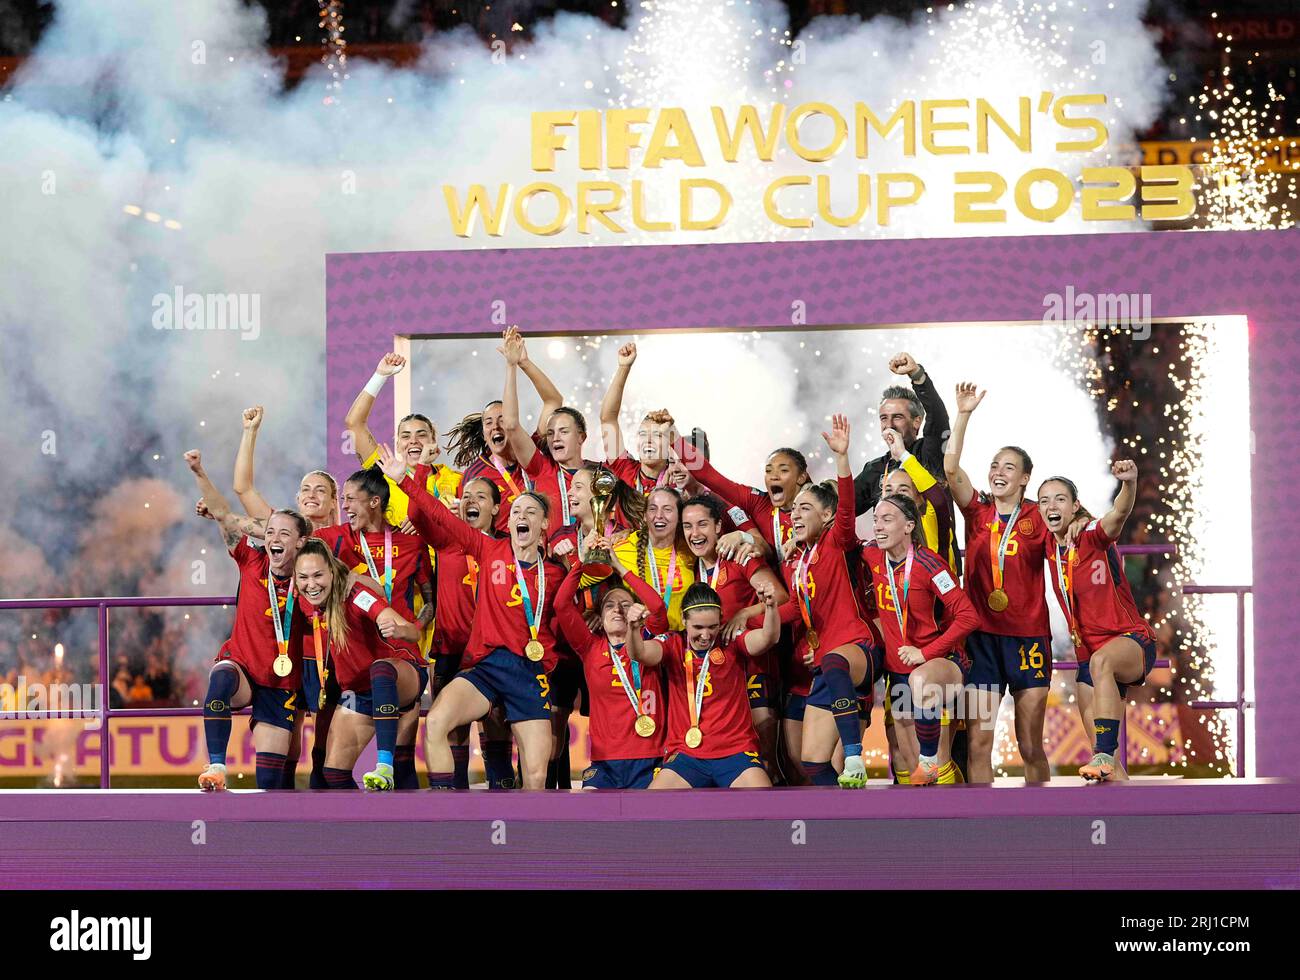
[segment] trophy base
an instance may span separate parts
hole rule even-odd
[[[584,573],[594,578],[602,579],[613,575],[614,571],[608,556],[589,556],[583,561],[583,569]]]

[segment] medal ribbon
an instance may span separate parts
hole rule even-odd
[[[642,714],[640,695],[641,689],[640,664],[629,657],[632,673],[631,680],[622,663],[620,649],[623,645],[616,646],[610,645],[610,655],[619,680],[633,706],[635,715],[639,718]]]
[[[688,646],[685,656],[687,698],[692,728],[700,728],[700,718],[702,711],[703,693],[707,684],[710,667],[710,659],[707,653],[700,657],[703,665],[698,678],[694,678],[694,666],[695,654]]]
[[[557,465],[556,477],[558,485],[562,517],[562,526],[568,527],[574,520],[570,513],[570,508],[568,495],[569,489],[568,479],[569,475],[564,467]]]
[[[702,582],[706,582],[710,587],[716,589],[716,582],[721,569],[721,558],[719,557],[715,564],[711,576],[705,567],[703,559],[697,559],[697,579]]]
[[[809,580],[811,565],[819,548],[821,539],[810,549],[807,549],[797,558],[794,577],[794,583],[800,598],[800,610],[806,630],[812,630],[811,609],[811,597],[808,584]]]
[[[1005,555],[1014,526],[1022,507],[1022,502],[1017,502],[1016,506],[1007,519],[1005,528],[1001,532],[1000,538],[996,538],[994,533],[998,526],[997,522],[990,525],[990,556],[994,588],[1001,591],[1003,584]]]
[[[280,618],[278,597],[274,582],[274,576],[268,564],[267,585],[271,616],[273,621],[278,651],[280,656],[287,656],[288,644],[288,638],[291,631],[292,616],[295,600],[295,594],[291,580],[287,590],[283,623]]]
[[[1074,612],[1074,571],[1077,557],[1076,548],[1073,544],[1069,547],[1065,560],[1068,565],[1068,577],[1065,572],[1059,543],[1054,542],[1056,558],[1055,564],[1058,583],[1063,600],[1064,611],[1071,634],[1072,641],[1077,632],[1077,625]]]
[[[775,553],[777,561],[779,562],[784,560],[783,536],[783,530],[781,526],[781,512],[779,508],[773,508],[772,518],[773,540]]]
[[[315,656],[321,688],[320,701],[323,708],[325,695],[325,685],[328,675],[328,671],[325,665],[325,656],[321,636],[322,631],[318,612],[312,615],[312,629],[315,651]]]
[[[538,601],[535,615],[527,586],[523,577],[522,564],[517,558],[515,562],[515,573],[525,608],[526,618],[532,640],[537,641],[541,615],[544,608],[545,596],[545,584],[544,563],[539,558],[537,562],[538,580]]]
[[[377,580],[383,583],[386,601],[391,604],[393,587],[392,550],[392,525],[386,525],[384,533],[385,565],[383,578],[380,578],[377,567],[367,543],[364,530],[358,534],[360,540],[361,550],[370,575]]]
[[[508,485],[512,499],[518,496],[520,492],[508,471],[508,467],[503,459],[494,454],[489,457],[491,463]],[[531,490],[532,486],[527,474],[520,469],[526,491]]]
[[[677,553],[675,544],[670,545],[671,552],[667,574],[667,584],[665,592],[659,573],[656,550],[652,543],[648,543],[648,564],[652,579],[651,583],[656,592],[660,593],[664,600],[665,607],[670,605],[674,587],[677,582]]]
[[[907,602],[910,589],[910,580],[914,558],[914,546],[909,543],[908,549],[904,565],[904,577],[902,599],[901,605],[898,599],[894,573],[898,566],[891,563],[889,556],[885,553],[885,562],[888,573],[891,599],[893,603],[895,615],[900,629],[901,645],[907,645],[906,627],[907,621]]]

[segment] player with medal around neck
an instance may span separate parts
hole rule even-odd
[[[582,564],[576,562],[555,595],[556,621],[559,634],[574,650],[582,666],[589,694],[591,765],[583,774],[582,789],[643,789],[648,787],[663,754],[665,705],[660,671],[645,667],[631,659],[625,644],[629,633],[628,610],[639,602],[651,610],[651,629],[667,628],[666,608],[660,595],[635,575],[619,567],[622,581],[605,589],[599,599],[597,627],[589,627],[575,600],[582,576]],[[608,546],[609,541],[593,528],[584,542],[584,552]]]
[[[837,482],[834,490],[822,484],[805,486],[795,499],[792,520],[794,547],[782,565],[791,599],[783,617],[796,625],[796,656],[815,671],[805,703],[801,739],[801,768],[813,784],[862,789],[868,780],[862,753],[862,724],[858,709],[858,695],[867,692],[883,671],[884,658],[860,612],[849,567],[850,555],[855,562],[859,544],[855,529],[853,478],[848,459],[851,429],[847,416],[834,414],[830,432],[821,433],[836,464]],[[843,746],[844,770],[837,775],[831,763],[837,746]]]
[[[537,491],[524,492],[510,505],[508,538],[491,538],[454,517],[411,477],[386,447],[380,447],[380,461],[385,473],[397,478],[410,498],[410,518],[421,536],[436,549],[456,544],[480,564],[478,595],[463,670],[442,689],[425,723],[430,789],[451,789],[454,784],[454,761],[449,741],[450,731],[484,716],[494,704],[503,704],[519,751],[525,789],[544,789],[552,746],[549,674],[556,660],[552,631],[553,593],[563,577],[561,566],[545,559],[544,541],[550,503]]]
[[[419,789],[411,751],[405,753],[412,763],[400,786],[395,775],[394,760],[399,745],[412,750],[419,719],[419,701],[428,678],[417,647],[421,630],[394,610],[379,592],[334,556],[325,541],[313,538],[304,544],[297,557],[294,570],[296,588],[312,618],[312,640],[303,653],[316,660],[321,678],[333,680],[344,696],[331,723],[326,749],[325,776],[330,789],[357,788],[351,772],[363,748],[376,738],[378,766],[363,777],[367,790]]]
[[[598,472],[603,468],[600,464],[587,463],[574,472],[569,484],[569,511],[574,523],[553,533],[551,540],[552,555],[561,560],[570,568],[586,559],[585,541],[592,530],[598,530],[601,535],[609,538],[611,550],[621,544],[628,535],[627,525],[641,526],[645,518],[646,496],[622,481],[613,480],[614,489],[606,506],[606,527],[596,529],[593,508],[594,486]]]
[[[758,586],[765,582],[774,590],[778,607],[788,601],[789,595],[774,571],[763,561],[748,553],[753,550],[742,544],[743,553],[736,561],[722,556],[720,545],[723,528],[723,505],[719,497],[705,493],[685,501],[682,506],[681,523],[686,542],[696,560],[696,579],[707,584],[720,594],[723,620],[722,643],[728,644],[748,626],[761,624],[761,620],[750,622],[764,613],[764,605],[758,598]],[[747,689],[752,721],[759,739],[761,756],[771,778],[778,771],[776,762],[779,721],[774,709],[779,683],[774,674],[773,656],[769,653],[750,658]]]
[[[295,510],[274,511],[267,520],[263,548],[254,548],[241,528],[241,522],[204,470],[199,452],[193,449],[184,456],[202,495],[201,513],[216,521],[226,547],[239,568],[240,584],[233,628],[210,673],[204,705],[204,727],[209,763],[199,777],[199,787],[208,792],[227,788],[226,760],[231,730],[231,711],[251,705],[253,709],[253,740],[257,755],[256,783],[261,790],[282,788],[285,759],[294,729],[301,676],[299,643],[305,618],[294,608],[291,576],[294,560],[311,530],[309,521]]]
[[[764,617],[762,629],[745,631],[730,643],[719,646],[722,628],[721,605],[717,592],[699,581],[688,588],[682,605],[685,632],[672,632],[645,640],[640,631],[649,614],[645,605],[632,606],[627,613],[629,625],[627,649],[631,657],[646,668],[659,667],[669,700],[664,764],[650,785],[650,789],[719,788],[768,788],[772,784],[762,764],[746,698],[746,661],[769,650],[780,637],[780,615],[771,586],[763,586]]]
[[[1138,470],[1133,460],[1121,460],[1112,464],[1112,474],[1120,483],[1120,490],[1107,514],[1096,520],[1086,520],[1080,531],[1079,518],[1087,515],[1078,500],[1075,483],[1063,477],[1052,477],[1039,488],[1039,508],[1053,536],[1049,557],[1053,589],[1072,629],[1081,680],[1093,686],[1094,756],[1078,773],[1089,782],[1127,781],[1127,772],[1116,760],[1127,687],[1144,682],[1157,657],[1154,633],[1137,608],[1115,543],[1136,502]]]
[[[980,616],[980,626],[966,639],[971,668],[967,681],[968,782],[989,784],[993,777],[991,756],[998,712],[1004,693],[1009,690],[1015,702],[1015,733],[1027,783],[1046,783],[1050,778],[1050,768],[1044,743],[1044,726],[1052,673],[1051,633],[1045,596],[1044,562],[1047,554],[1047,529],[1037,507],[1024,499],[1034,466],[1028,454],[1018,446],[1004,446],[995,453],[988,469],[988,494],[977,494],[960,462],[969,420],[987,393],[964,381],[956,386],[957,413],[943,460],[950,491],[965,521],[966,588]]]

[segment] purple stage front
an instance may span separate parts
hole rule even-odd
[[[1052,787],[892,787],[882,782],[860,793],[825,790],[650,792],[287,793],[231,792],[211,797],[188,791],[32,791],[0,795],[0,849],[5,855],[5,881],[10,888],[673,888],[1185,888],[1300,889],[1300,784],[1276,780],[1215,781],[1140,780],[1129,786],[1086,787],[1064,779]]]

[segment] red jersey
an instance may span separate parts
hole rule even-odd
[[[745,647],[746,631],[724,647],[717,647],[709,654],[693,653],[693,673],[688,702],[685,635],[678,631],[656,637],[663,649],[661,682],[668,694],[668,722],[664,748],[667,756],[679,751],[700,759],[714,759],[745,752],[757,752],[758,745],[748,702],[747,681],[750,658]],[[706,659],[709,672],[703,690],[699,724],[703,737],[702,744],[693,750],[685,745],[685,736],[691,726],[690,705],[694,701],[698,680]]]
[[[414,601],[422,585],[432,582],[432,567],[427,547],[418,535],[401,532],[391,527],[392,557],[392,577],[391,598],[385,601],[401,616],[410,622],[415,623]],[[337,558],[359,575],[371,575],[383,588],[387,563],[385,531],[367,531],[364,536],[374,567],[368,565],[361,543],[361,537],[350,524],[341,524],[315,530],[312,535],[325,541]]]
[[[667,722],[659,668],[648,668],[630,661],[623,644],[611,645],[605,636],[591,631],[574,602],[582,570],[576,568],[569,573],[556,596],[556,625],[560,634],[576,653],[582,664],[589,694],[591,757],[595,761],[655,758],[662,757]],[[623,582],[651,612],[648,622],[652,628],[666,629],[666,611],[661,597],[635,575],[628,575]],[[636,713],[614,662],[613,656],[618,657],[624,673],[637,690],[638,681],[641,712],[655,719],[655,732],[649,737],[639,736],[634,729]]]
[[[855,499],[853,477],[840,477],[837,484],[839,498],[833,525],[824,529],[819,539],[811,548],[798,545],[782,564],[782,571],[791,599],[782,608],[782,621],[794,624],[795,657],[800,663],[809,650],[805,615],[818,635],[818,645],[812,650],[814,657],[813,666],[819,666],[825,654],[847,643],[866,641],[871,638],[871,632],[858,607],[855,578],[849,567],[850,560],[856,561],[860,544],[856,534]]]
[[[752,557],[742,564],[729,559],[720,558],[714,566],[706,571],[702,559],[696,559],[696,581],[708,584],[720,595],[722,620],[724,627],[740,610],[759,603],[752,581],[757,573],[767,569],[767,565],[760,559]],[[751,658],[750,673],[772,673],[771,650],[760,656]],[[761,610],[745,621],[748,628],[761,628],[765,612]]]
[[[899,659],[898,650],[903,644],[918,648],[927,661],[957,652],[965,660],[963,641],[979,624],[979,616],[969,599],[956,582],[948,565],[938,554],[925,547],[915,550],[910,580],[905,591],[906,559],[894,564],[892,588],[885,553],[873,542],[863,549],[865,568],[871,573],[885,644],[887,669],[894,674],[909,674],[913,668]],[[895,595],[906,598],[902,630],[894,600]]]
[[[291,575],[282,579],[273,576],[277,608],[271,609],[268,588],[269,558],[264,549],[252,546],[247,538],[241,538],[229,552],[239,567],[239,583],[234,621],[229,639],[222,646],[216,659],[233,661],[242,667],[250,681],[263,687],[292,690],[301,686],[301,638],[309,629],[297,596],[286,639],[293,668],[287,677],[278,677],[273,671],[273,662],[279,653],[272,616],[278,615],[282,624],[292,581]]]
[[[515,463],[505,465],[504,470],[500,469],[487,457],[480,456],[470,462],[464,472],[462,486],[474,478],[485,478],[496,485],[500,491],[501,503],[495,523],[495,531],[504,534],[509,532],[509,514],[513,501],[526,490],[532,489],[532,483],[525,472]],[[417,475],[421,473],[421,467],[416,467]],[[422,471],[426,476],[428,471],[426,466]]]
[[[618,457],[606,466],[619,480],[647,495],[658,486],[666,484],[667,466],[663,469],[658,477],[649,477],[642,470],[640,461],[625,451]]]
[[[359,582],[355,581],[345,601],[345,613],[348,630],[347,642],[341,651],[330,642],[328,628],[323,618],[319,622],[321,644],[332,674],[342,690],[364,693],[371,689],[369,669],[373,662],[380,659],[401,659],[420,667],[422,663],[416,644],[395,638],[383,638],[375,624],[383,611],[391,608],[382,595]],[[306,629],[302,649],[304,658],[315,659],[315,640],[310,629]],[[314,607],[303,598],[304,614],[309,617],[315,612]]]
[[[556,638],[553,631],[554,595],[564,577],[564,569],[557,563],[544,559],[539,562],[517,564],[510,538],[492,538],[473,528],[454,516],[426,490],[416,478],[408,475],[400,485],[410,498],[408,516],[423,538],[439,551],[449,546],[458,547],[479,566],[474,612],[470,635],[465,647],[462,668],[468,668],[499,647],[522,657],[531,638],[526,610],[528,603],[537,617],[537,639],[545,648],[541,668],[549,674],[557,662]],[[528,594],[526,601],[519,584],[521,576]],[[540,596],[539,573],[544,584],[545,596]]]
[[[1150,626],[1138,610],[1123,568],[1123,562],[1113,539],[1108,536],[1098,520],[1092,520],[1080,534],[1076,542],[1074,558],[1070,560],[1068,550],[1053,541],[1048,549],[1049,572],[1054,590],[1063,610],[1067,608],[1061,585],[1061,572],[1065,577],[1067,590],[1073,580],[1072,618],[1083,641],[1083,646],[1075,651],[1080,662],[1087,662],[1093,653],[1113,637],[1133,632],[1154,640]]]
[[[999,515],[995,503],[989,495],[979,492],[961,509],[965,522],[965,589],[980,618],[979,630],[996,635],[1032,638],[1051,636],[1045,595],[1044,562],[1048,546],[1048,530],[1037,507],[1027,502],[1023,505],[1008,536],[1003,563],[1003,589],[1009,600],[1007,608],[999,613],[988,606],[987,598],[994,591],[993,564],[1009,515]]]
[[[437,656],[462,654],[468,642],[472,626],[478,583],[479,562],[457,545],[449,545],[437,551],[437,562],[434,573],[437,602],[431,653]]]
[[[722,475],[692,446],[683,439],[678,439],[673,447],[697,481],[731,507],[740,510],[753,525],[736,523],[741,530],[756,530],[774,548],[774,560],[780,562],[794,546],[790,511],[776,508],[767,493],[761,490],[732,482]]]
[[[569,513],[568,507],[569,485],[574,473],[558,464],[541,449],[537,449],[525,470],[535,488],[546,496],[550,504],[548,523],[548,535],[569,525],[573,519]]]

